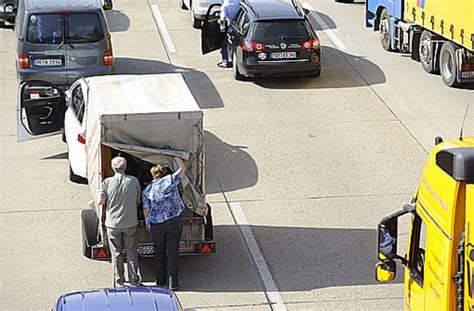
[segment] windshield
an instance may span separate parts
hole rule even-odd
[[[27,41],[31,43],[50,44],[59,44],[63,41],[64,19],[67,23],[67,43],[88,43],[101,41],[104,37],[99,17],[96,13],[86,12],[88,13],[53,14],[49,13],[45,14],[31,14],[29,20],[27,34]]]
[[[307,29],[304,21],[296,20],[290,21],[283,21],[261,21],[256,23],[254,31],[253,40],[258,41],[269,41],[291,39],[300,39],[305,40],[309,38],[309,33]]]
[[[27,33],[27,41],[31,43],[58,44],[63,41],[63,21],[62,14],[32,14],[29,18]]]

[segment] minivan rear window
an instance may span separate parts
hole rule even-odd
[[[98,14],[94,13],[74,13],[67,15],[68,27],[68,42],[74,43],[95,42],[102,40],[104,36]]]
[[[28,26],[27,31],[27,41],[31,43],[56,44],[60,44],[63,40],[63,21],[62,14],[32,14],[29,18]]]
[[[309,37],[309,33],[307,29],[304,21],[294,20],[287,20],[283,21],[261,21],[256,23],[254,30],[253,40],[258,41],[268,41],[288,39],[306,39]]]
[[[101,41],[104,37],[99,17],[97,13],[84,13],[55,14],[51,13],[43,14],[32,14],[29,18],[27,33],[27,41],[31,43],[50,44],[60,44],[63,40],[63,32],[65,28],[67,29],[67,36],[66,38],[68,43],[89,43]],[[64,27],[64,20],[68,26]]]

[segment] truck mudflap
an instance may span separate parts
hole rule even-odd
[[[216,253],[216,242],[208,237],[205,233],[205,226],[203,217],[191,217],[189,218],[183,218],[183,231],[180,242],[179,251],[179,255],[195,255]],[[101,241],[101,235],[99,232],[99,220],[96,213],[93,209],[82,210],[81,216],[82,220],[82,233],[83,255],[88,258],[95,260],[110,261],[110,251],[107,244]],[[139,221],[138,236],[139,240],[137,250],[139,257],[154,257],[154,248],[152,236],[145,228],[143,221]]]

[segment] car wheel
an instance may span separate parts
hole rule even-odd
[[[88,183],[87,179],[82,177],[75,174],[74,173],[72,169],[71,165],[69,165],[69,177],[70,181],[75,183],[82,184],[86,184]]]
[[[195,15],[192,8],[193,7],[192,2],[191,0],[190,3],[189,11],[190,11],[191,24],[193,28],[198,29],[202,28],[202,22],[200,20],[196,19]]]
[[[419,49],[420,61],[424,70],[428,73],[435,73],[438,71],[436,67],[436,61],[433,56],[435,55],[434,50],[435,46],[432,41],[434,37],[432,33],[426,30],[425,29],[422,33],[420,40]]]
[[[232,54],[232,62],[233,76],[235,80],[239,80],[240,81],[244,80],[244,76],[239,72],[237,62],[236,52],[235,50]]]
[[[318,77],[320,77],[321,73],[321,69],[317,69],[319,70],[315,71],[312,75],[317,78]]]
[[[391,45],[391,38],[390,21],[390,17],[387,10],[383,9],[380,16],[379,27],[379,36],[382,47],[387,51],[391,51],[392,50]]]
[[[440,57],[440,71],[443,81],[446,85],[451,87],[456,86],[459,84],[457,80],[458,70],[458,63],[455,55],[456,55],[457,46],[450,42],[446,42],[441,46]]]

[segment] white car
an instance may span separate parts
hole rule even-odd
[[[222,4],[223,0],[180,0],[180,5],[182,9],[188,9],[190,13],[191,25],[195,28],[201,28],[202,24],[207,12],[210,5],[215,4]],[[220,10],[220,6],[216,6],[216,9],[212,13]]]
[[[81,79],[77,81],[64,93],[58,88],[50,84],[42,82],[23,82],[20,86],[20,95],[18,101],[17,114],[18,118],[17,123],[17,137],[18,141],[23,141],[47,136],[58,133],[64,125],[64,129],[63,140],[67,143],[68,149],[69,171],[69,177],[71,181],[78,183],[87,183],[86,166],[85,133],[85,108],[86,98],[85,98],[87,87],[84,80]]]

